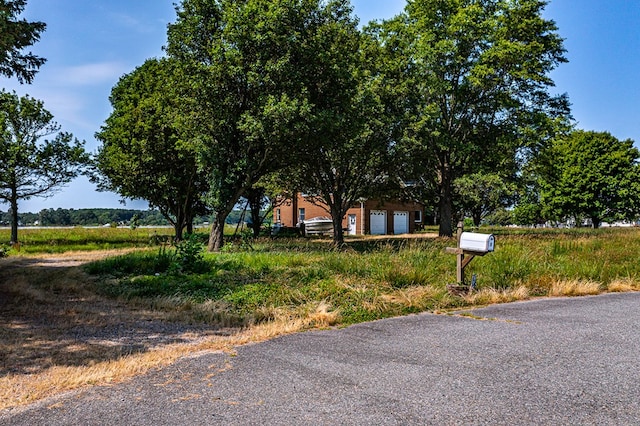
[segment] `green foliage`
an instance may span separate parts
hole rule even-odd
[[[209,245],[209,250],[220,250],[223,242],[222,231],[224,220],[241,196],[245,196],[267,175],[314,158],[325,147],[328,154],[317,158],[325,170],[342,169],[348,162],[338,148],[345,147],[351,161],[367,161],[378,157],[371,153],[367,138],[377,138],[379,126],[366,127],[362,117],[376,117],[379,111],[371,101],[376,95],[375,90],[359,84],[367,72],[359,66],[366,57],[360,50],[362,40],[348,0],[304,1],[277,0],[266,2],[261,0],[204,2],[196,0],[183,0],[179,6],[177,22],[169,26],[167,53],[180,62],[189,81],[182,119],[188,124],[189,136],[198,141],[203,169],[208,171],[209,195],[207,200],[216,215]],[[351,186],[361,192],[362,184],[354,181]],[[377,176],[378,169],[372,168],[369,178]],[[334,193],[342,195],[342,188]]]
[[[465,214],[469,215],[473,220],[474,226],[480,226],[481,222],[489,215],[496,212],[499,208],[509,207],[511,200],[512,192],[504,181],[499,175],[491,173],[476,173],[457,178],[454,182],[454,187],[459,199],[459,204]]]
[[[95,158],[95,171],[92,180],[98,184],[99,189],[114,191],[126,198],[147,200],[150,206],[158,209],[169,223],[175,227],[176,239],[181,239],[184,228],[192,225],[195,216],[207,213],[202,198],[208,187],[196,161],[197,153],[192,142],[183,138],[184,131],[180,128],[179,119],[181,102],[179,87],[182,81],[179,66],[169,59],[150,59],[131,73],[122,77],[111,93],[110,100],[114,110],[95,137],[102,143]]]
[[[554,140],[552,145],[541,156],[541,203],[548,217],[559,219],[570,217],[577,219],[584,216],[590,219],[596,229],[603,220],[636,219],[640,213],[640,167],[638,163],[640,153],[631,140],[620,141],[607,132],[574,131],[567,137]]]
[[[305,146],[299,158],[285,173],[286,187],[291,193],[300,190],[308,194],[315,194],[317,200],[328,207],[330,215],[335,219],[333,237],[337,247],[344,242],[341,218],[359,199],[397,195],[402,191],[398,173],[401,168],[395,161],[396,134],[392,132],[396,117],[387,110],[394,94],[384,83],[382,52],[375,39],[359,30],[350,7],[334,8],[333,16],[326,14],[327,22],[336,21],[312,40],[322,52],[309,69],[313,84],[308,84],[307,97],[312,110],[306,120],[308,128],[305,137]],[[346,2],[332,2],[342,5]]]
[[[174,250],[167,250],[167,246],[162,246],[157,252],[149,251],[144,251],[132,253],[126,255],[114,256],[99,262],[94,262],[85,266],[85,270],[90,274],[103,275],[108,275],[119,278],[134,275],[153,275],[167,272],[175,260]]]
[[[246,251],[253,250],[253,242],[256,241],[252,230],[248,229],[243,229],[239,234],[230,239],[229,243],[224,246],[221,251],[226,252]]]
[[[79,174],[89,161],[89,156],[83,149],[84,142],[80,142],[68,133],[60,132],[60,126],[54,122],[52,114],[45,109],[42,102],[28,96],[20,97],[15,93],[0,92],[0,201],[10,204],[12,215],[11,221],[12,229],[11,242],[18,242],[18,201],[28,199],[35,196],[47,196],[59,187],[69,182]],[[54,134],[53,139],[43,139]]]
[[[208,271],[208,265],[204,260],[203,245],[199,238],[193,234],[188,234],[186,238],[178,242],[175,246],[175,259],[170,272],[189,273],[202,273]]]
[[[134,214],[134,216],[132,216],[130,223],[130,229],[134,230],[138,228],[139,226],[139,218],[138,214]]]
[[[500,209],[495,211],[491,214],[486,217],[484,222],[489,226],[506,226],[514,224],[514,215],[512,210]]]
[[[190,234],[187,238],[178,243],[173,247],[167,244],[162,244],[156,252],[147,251],[112,257],[102,261],[89,264],[85,268],[89,273],[99,275],[109,275],[118,277],[165,274],[174,275],[206,273],[210,270],[208,263],[204,260],[202,243],[197,236]]]
[[[555,119],[568,114],[568,101],[563,97],[554,97],[547,91],[554,85],[548,74],[560,63],[565,62],[563,43],[554,22],[543,18],[542,14],[545,2],[538,0],[506,1],[447,0],[416,0],[408,3],[404,14],[373,28],[389,55],[387,83],[397,87],[400,104],[396,106],[405,129],[403,142],[406,147],[408,166],[423,187],[438,195],[441,236],[451,236],[453,232],[451,220],[456,199],[453,189],[455,179],[469,174],[489,171],[513,178],[517,172],[519,156],[538,149],[555,129]]]
[[[23,53],[24,49],[38,41],[41,33],[45,30],[46,24],[42,22],[30,22],[18,18],[25,8],[26,0],[0,0],[0,75],[7,77],[16,76],[20,83],[31,83],[40,66],[44,64],[47,60],[30,53]]]
[[[209,246],[210,250],[219,250],[223,244],[223,227],[226,217],[242,195],[264,175],[279,168],[290,150],[282,150],[281,146],[295,143],[292,132],[306,106],[299,96],[305,91],[298,78],[310,52],[300,51],[307,45],[308,29],[305,24],[313,22],[312,14],[316,11],[308,9],[310,2],[292,2],[281,0],[268,2],[253,0],[238,3],[234,1],[204,2],[193,0],[183,0],[177,9],[179,18],[168,29],[168,55],[183,64],[190,83],[184,97],[192,100],[183,104],[183,118],[188,127],[190,137],[198,140],[204,170],[208,172],[209,193],[208,203],[216,215]]]
[[[514,224],[523,226],[538,225],[542,224],[545,222],[542,210],[542,205],[538,202],[534,203],[527,200],[522,200],[514,208],[512,216]]]

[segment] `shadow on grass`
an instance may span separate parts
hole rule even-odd
[[[181,324],[164,320],[158,314],[135,309],[97,296],[92,289],[91,278],[87,276],[75,262],[53,260],[8,258],[0,260],[0,377],[15,374],[35,374],[55,366],[88,366],[101,362],[118,359],[127,355],[149,351],[162,345],[189,342],[206,335],[225,334],[202,326]]]

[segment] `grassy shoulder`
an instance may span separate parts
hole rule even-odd
[[[105,229],[86,232],[80,228],[64,230],[30,230],[20,253],[11,250],[9,258],[0,260],[0,301],[3,323],[0,334],[0,410],[34,402],[57,393],[90,385],[118,382],[168,364],[185,355],[200,351],[231,350],[236,346],[310,328],[342,326],[358,322],[425,311],[438,311],[539,297],[593,294],[609,291],[631,291],[640,290],[640,267],[635,256],[640,249],[640,229],[574,230],[481,230],[496,234],[496,251],[469,264],[467,275],[477,274],[478,291],[463,297],[449,294],[445,285],[455,283],[455,256],[445,253],[445,247],[455,245],[455,241],[424,235],[420,238],[353,238],[344,251],[333,250],[329,240],[282,239],[254,241],[236,240],[221,254],[204,253],[205,234],[177,248],[154,236],[151,230]],[[90,251],[94,247],[114,249],[121,245],[127,250]],[[57,241],[50,248],[45,241]]]
[[[640,248],[640,229],[609,229],[594,231],[497,231],[497,251],[470,263],[465,273],[477,275],[478,291],[464,297],[452,296],[445,287],[455,282],[455,257],[444,252],[445,247],[455,244],[452,240],[435,238],[415,239],[350,240],[346,251],[332,251],[329,241],[313,240],[264,241],[252,243],[253,250],[239,249],[217,254],[203,254],[198,270],[181,272],[176,253],[164,249],[126,254],[87,265],[87,272],[100,277],[98,287],[102,294],[148,308],[158,309],[172,314],[176,319],[222,326],[248,326],[285,318],[306,319],[309,327],[342,325],[425,311],[436,311],[472,305],[505,302],[543,296],[595,294],[607,291],[628,291],[640,289],[640,267],[633,256]]]

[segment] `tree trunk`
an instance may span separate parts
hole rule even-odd
[[[592,225],[593,229],[597,229],[600,227],[601,223],[601,219],[598,217],[593,217],[591,218],[592,222]]]
[[[231,204],[229,207],[220,211],[215,211],[215,219],[211,229],[208,245],[208,251],[213,252],[219,252],[224,244],[224,232],[226,219],[233,208],[234,204]]]
[[[17,198],[12,198],[10,203],[11,213],[11,234],[10,245],[12,246],[19,243],[18,236],[18,205]]]
[[[224,218],[216,211],[216,218],[212,226],[209,238],[208,247],[208,252],[219,252],[224,244],[224,229],[226,217],[226,214]]]
[[[174,240],[177,242],[182,241],[183,237],[183,224],[179,222],[181,221],[176,221],[174,225],[174,231],[175,235]]]
[[[443,176],[440,192],[440,197],[438,206],[440,222],[439,227],[439,237],[453,237],[452,214],[452,187],[451,182],[448,176]]]
[[[438,154],[438,171],[439,199],[438,204],[439,226],[439,237],[453,237],[453,180],[451,166],[450,153],[445,151]]]
[[[439,228],[439,237],[453,237],[452,224],[452,214],[451,199],[446,200],[446,199],[441,198],[439,204],[440,221]]]
[[[342,197],[339,190],[333,194],[332,204],[330,203],[329,207],[332,219],[333,229],[333,239],[334,243],[337,248],[342,248],[344,245],[344,234],[342,226],[342,219],[347,210],[343,206],[343,202]]]
[[[253,232],[253,237],[258,238],[259,237],[262,224],[261,208],[263,196],[262,195],[262,191],[253,190],[257,192],[251,194],[249,198],[249,202],[251,221],[251,228]]]
[[[333,231],[333,239],[334,243],[337,248],[342,248],[344,245],[344,234],[342,226],[342,215],[336,211],[336,213],[332,212]]]
[[[215,219],[211,229],[208,244],[208,251],[213,252],[219,252],[222,248],[224,244],[224,235],[225,223],[228,216],[233,209],[239,199],[245,188],[241,187],[238,187],[233,190],[233,195],[225,197],[226,202],[218,204],[217,207],[212,208],[215,215]],[[230,188],[227,192],[231,192]]]
[[[183,211],[179,209],[176,219],[174,227],[175,235],[174,241],[179,242],[183,240],[183,232],[185,225],[185,216]]]
[[[474,224],[474,226],[479,227],[481,224],[482,218],[482,214],[480,211],[477,211],[473,212],[472,216]]]

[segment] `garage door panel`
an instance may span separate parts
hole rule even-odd
[[[395,211],[394,214],[394,234],[402,234],[409,233],[409,212],[405,211]]]
[[[370,213],[370,231],[371,235],[382,235],[386,234],[386,211],[372,210]]]

